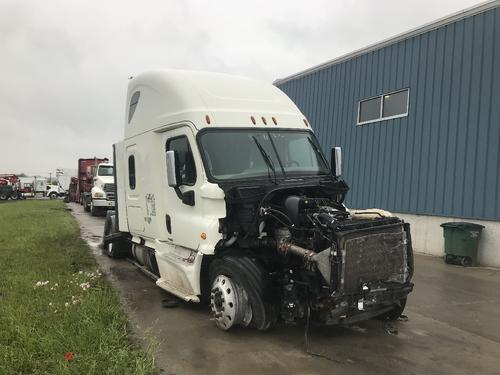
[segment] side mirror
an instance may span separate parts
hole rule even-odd
[[[166,152],[167,174],[167,181],[169,186],[174,188],[178,187],[177,175],[176,171],[176,167],[175,152],[172,150]]]
[[[331,151],[331,167],[332,173],[335,177],[339,177],[340,176],[342,172],[342,167],[341,169],[342,163],[342,154],[341,147],[333,147]]]

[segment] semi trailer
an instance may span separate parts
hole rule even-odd
[[[349,210],[344,203],[349,187],[341,177],[341,148],[332,148],[329,164],[322,151],[309,122],[291,100],[275,86],[240,77],[210,73],[163,70],[144,73],[130,80],[126,100],[124,139],[113,146],[116,183],[116,210],[107,212],[103,240],[103,251],[111,257],[128,256],[163,289],[186,301],[208,303],[217,327],[225,331],[235,326],[251,326],[265,331],[280,321],[294,323],[309,320],[322,324],[348,324],[372,318],[397,319],[403,311],[408,294],[412,291],[413,257],[409,224],[383,210]]]

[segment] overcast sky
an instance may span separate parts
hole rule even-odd
[[[75,168],[79,157],[111,157],[113,143],[121,139],[127,77],[154,68],[176,68],[214,71],[244,75],[271,82],[275,79],[288,75],[479,3],[473,0],[387,0],[229,1],[161,0],[157,1],[95,0],[31,0],[0,0],[0,173],[15,172],[47,176],[57,168]]]

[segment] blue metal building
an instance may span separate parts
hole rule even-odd
[[[290,96],[307,117],[325,150],[335,146],[343,146],[344,178],[351,187],[347,203],[353,207],[379,207],[402,213],[480,219],[500,221],[500,1],[492,1],[469,9],[283,79],[274,82],[277,86]]]

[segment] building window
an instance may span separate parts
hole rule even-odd
[[[180,180],[180,185],[194,185],[196,181],[196,172],[193,154],[186,136],[180,136],[168,140],[166,146],[166,151],[171,151],[172,149],[175,153],[176,164],[179,171],[181,182]]]
[[[407,116],[408,114],[409,93],[409,89],[401,90],[384,94],[376,97],[360,101],[358,108],[358,125],[364,124],[372,122]]]
[[[130,123],[134,114],[139,101],[140,93],[141,92],[137,91],[132,95],[130,102],[128,119],[128,123]]]
[[[371,99],[360,102],[359,107],[359,116],[358,123],[363,123],[380,119],[380,115],[381,103],[380,97]]]
[[[132,155],[130,155],[128,159],[128,163],[129,181],[129,186],[131,190],[134,190],[136,186],[136,182],[135,163],[135,157]]]

